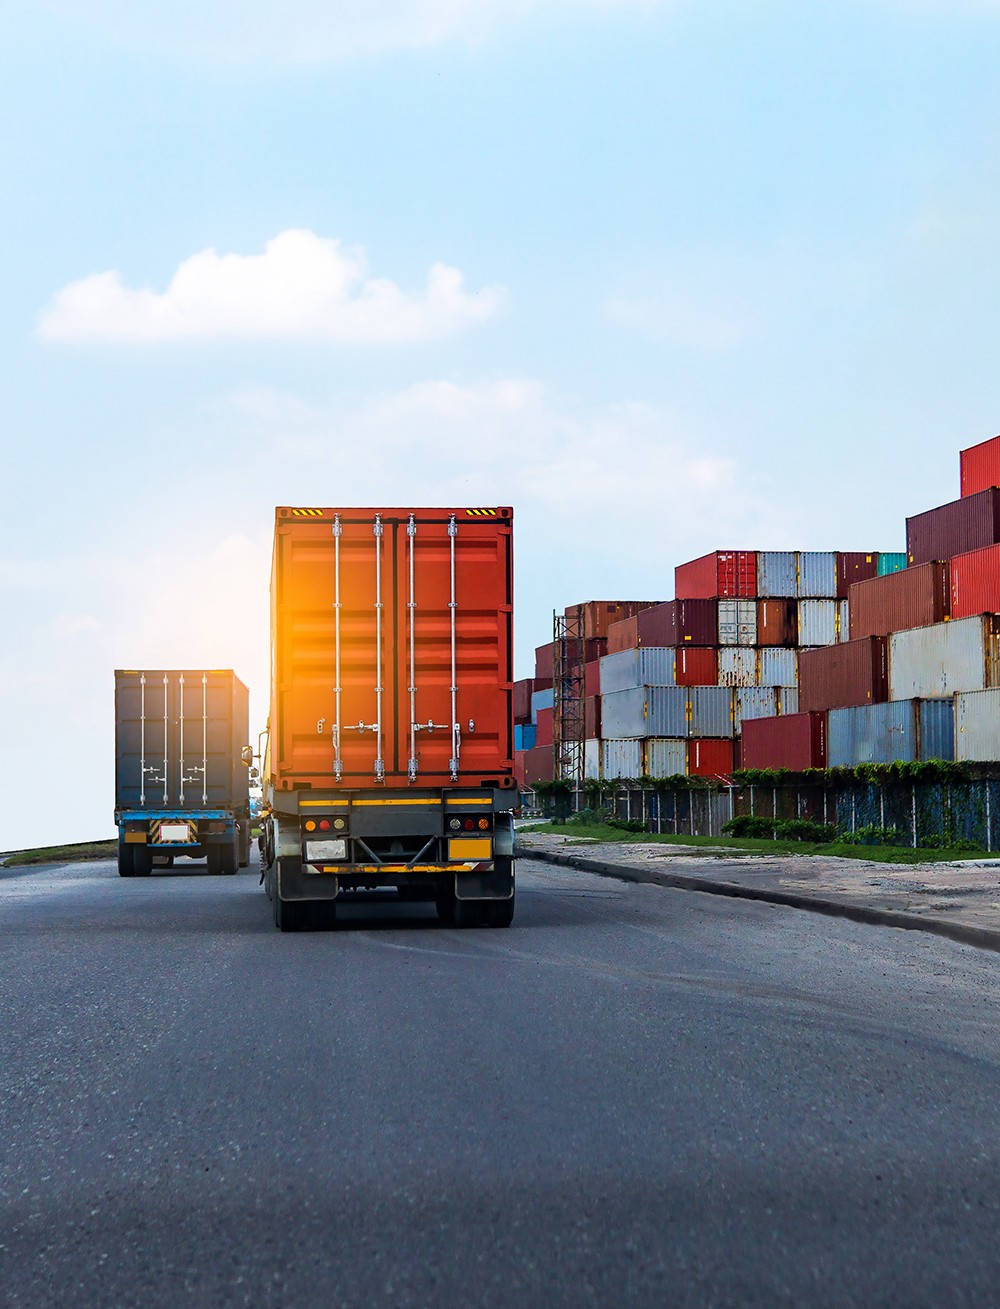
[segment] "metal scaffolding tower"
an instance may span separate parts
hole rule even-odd
[[[566,615],[554,613],[553,630],[554,704],[553,736],[554,744],[554,777],[572,782],[575,789],[582,789],[584,778],[585,701],[584,662],[585,649],[583,611],[581,607]]]

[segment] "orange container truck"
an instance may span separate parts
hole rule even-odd
[[[359,890],[394,887],[402,898],[434,900],[440,918],[457,926],[509,926],[514,910],[513,810],[518,800],[513,768],[512,667],[512,510],[508,507],[435,509],[277,508],[271,584],[271,676],[261,848],[264,879],[279,929],[296,930],[328,922],[344,899]]]

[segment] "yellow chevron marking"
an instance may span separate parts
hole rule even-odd
[[[293,516],[302,517],[322,517],[324,510],[317,508],[293,508],[291,511]]]

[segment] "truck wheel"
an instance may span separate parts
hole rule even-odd
[[[222,846],[215,844],[208,844],[205,848],[205,855],[208,874],[215,875],[222,872]]]
[[[152,852],[148,846],[138,845],[133,847],[133,870],[135,876],[150,876],[152,868]]]
[[[462,900],[455,898],[455,904],[454,925],[459,928],[477,928],[487,925],[483,909],[483,902],[472,900]]]
[[[304,930],[307,925],[309,904],[305,902],[285,900],[278,895],[276,890],[273,900],[275,924],[279,931],[286,932],[296,932]]]
[[[250,828],[249,822],[245,821],[238,825],[239,868],[249,867],[251,843]]]
[[[457,902],[453,887],[443,890],[439,890],[435,897],[435,905],[438,916],[443,925],[454,926],[456,922],[456,908]]]
[[[226,875],[233,875],[237,873],[239,854],[239,848],[238,837],[234,836],[232,843],[219,847],[220,856],[219,871]]]
[[[495,900],[484,903],[485,917],[485,925],[494,928],[509,928],[513,921],[515,906],[515,898],[513,894],[509,900]]]
[[[118,872],[121,877],[131,877],[135,875],[134,860],[134,853],[135,847],[120,841],[118,849]]]

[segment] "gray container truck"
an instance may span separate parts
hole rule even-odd
[[[253,757],[249,742],[248,688],[229,670],[116,670],[115,675],[115,819],[119,832],[118,866],[121,877],[150,875],[155,856],[170,864],[177,855],[206,859],[209,872],[232,874],[249,863],[250,830],[249,767]]]

